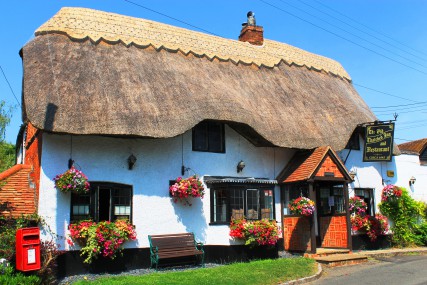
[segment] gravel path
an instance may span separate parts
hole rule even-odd
[[[112,273],[106,273],[96,274],[90,273],[79,275],[70,276],[63,279],[59,281],[59,285],[68,285],[79,280],[94,280],[101,277],[118,276],[138,276],[158,272],[175,272],[188,270],[192,270],[202,268],[201,266],[187,265],[185,266],[179,266],[160,268],[157,271],[153,269],[149,268],[145,268],[137,269],[121,272],[116,274]],[[294,255],[284,251],[279,251],[279,258],[293,258],[301,255]],[[224,264],[209,263],[205,263],[205,268],[211,268],[219,266],[223,266]]]

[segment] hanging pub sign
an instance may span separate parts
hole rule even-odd
[[[392,159],[393,142],[394,130],[394,123],[390,123],[384,124],[378,124],[370,125],[366,126],[366,136],[365,143],[363,160],[364,162],[385,161],[391,161]]]

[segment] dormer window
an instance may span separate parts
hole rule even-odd
[[[220,122],[210,121],[203,121],[197,125],[193,128],[192,141],[192,147],[193,151],[209,152],[220,153],[225,153],[225,147],[224,124]]]

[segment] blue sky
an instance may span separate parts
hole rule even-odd
[[[14,143],[21,123],[21,109],[17,102],[21,103],[22,77],[22,63],[18,53],[22,46],[32,38],[36,29],[51,17],[62,7],[69,6],[90,8],[157,21],[194,30],[212,33],[225,38],[237,39],[242,23],[246,21],[246,12],[255,11],[257,24],[264,27],[264,38],[286,43],[339,61],[351,76],[355,87],[380,120],[393,120],[393,113],[398,113],[395,136],[398,143],[427,137],[427,1],[421,0],[295,0],[209,1],[99,0],[71,1],[24,0],[22,1],[0,1],[0,25],[2,40],[0,47],[0,65],[7,79],[0,72],[0,100],[5,100],[8,106],[14,106],[12,120],[6,132],[6,141]]]

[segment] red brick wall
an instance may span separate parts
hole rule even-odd
[[[26,139],[25,146],[29,148],[25,151],[25,164],[32,166],[33,170],[30,176],[31,180],[35,183],[36,187],[36,197],[38,197],[39,193],[40,174],[41,156],[42,136],[42,132],[37,133],[37,129],[30,123],[28,123],[27,128]]]
[[[325,172],[332,173],[335,175],[332,177],[335,177],[343,178],[343,175],[336,164],[335,164],[330,156],[327,156],[316,174],[316,176],[320,177],[324,177],[325,176]]]
[[[259,26],[247,26],[242,29],[239,37],[239,41],[248,42],[254,45],[262,45],[263,43],[263,27]]]
[[[321,247],[344,248],[348,248],[347,225],[346,220],[346,216],[334,216],[330,217],[320,217],[320,232],[322,243]]]
[[[9,169],[4,172],[0,173],[0,215],[18,217],[22,214],[31,214],[36,213],[37,208],[36,189],[30,185],[30,176],[32,171],[32,167],[28,165],[18,164]]]
[[[310,221],[311,217],[285,217],[283,222],[284,236],[284,246],[285,250],[290,251],[303,251],[303,252],[311,250],[311,240]]]

